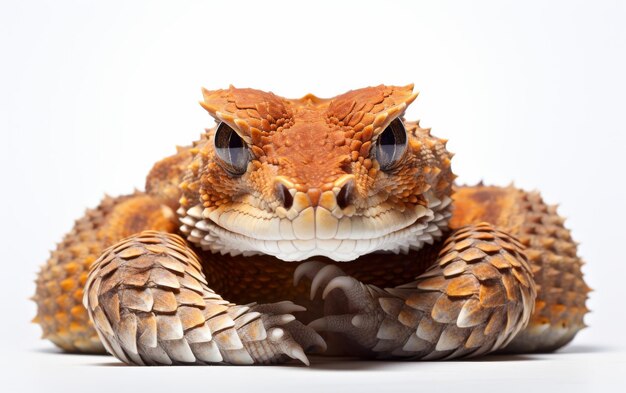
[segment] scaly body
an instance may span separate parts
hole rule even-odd
[[[198,141],[156,164],[148,177],[145,192],[106,200],[97,208],[88,212],[58,246],[37,280],[38,321],[44,329],[44,335],[65,350],[87,352],[107,350],[124,362],[137,364],[212,363],[224,362],[233,364],[278,363],[294,357],[308,364],[306,352],[385,358],[436,359],[475,356],[497,350],[524,351],[553,350],[569,342],[582,327],[588,288],[583,281],[576,246],[554,207],[545,205],[537,193],[529,193],[510,187],[456,187],[445,142],[401,116],[415,97],[411,87],[380,86],[351,91],[328,100],[309,95],[295,101],[252,89],[205,90],[202,105],[219,123]]]

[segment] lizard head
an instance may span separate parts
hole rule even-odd
[[[349,261],[374,251],[408,252],[436,239],[447,224],[453,175],[450,168],[450,155],[446,150],[444,141],[430,135],[429,130],[420,128],[418,123],[405,121],[402,117],[406,108],[417,96],[412,86],[379,86],[354,90],[330,99],[323,99],[310,95],[297,99],[286,99],[271,93],[250,89],[203,90],[204,100],[200,103],[218,123],[192,150],[195,155],[187,175],[181,186],[183,191],[179,213],[188,239],[213,252],[250,255],[257,253],[273,255],[283,260],[298,261],[314,256],[325,256],[338,261]]]

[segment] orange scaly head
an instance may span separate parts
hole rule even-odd
[[[254,89],[203,90],[205,100],[200,104],[219,122],[194,149],[196,155],[184,182],[180,213],[189,240],[215,252],[238,254],[266,253],[285,260],[302,260],[319,254],[343,262],[376,251],[408,252],[436,239],[447,225],[452,179],[450,157],[443,142],[415,123],[403,121],[402,116],[406,108],[416,97],[412,87],[381,86],[350,91],[331,99],[321,99],[312,95],[297,99],[288,99]]]

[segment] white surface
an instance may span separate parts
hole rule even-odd
[[[116,393],[130,391],[145,393],[156,391],[195,392],[253,392],[282,391],[295,393],[312,392],[342,392],[352,388],[359,392],[467,392],[532,393],[546,391],[562,393],[579,392],[623,392],[626,381],[624,354],[593,350],[574,345],[563,353],[546,355],[488,356],[479,360],[446,362],[381,362],[340,359],[313,358],[310,368],[293,365],[277,367],[214,366],[204,367],[164,367],[154,368],[125,366],[110,357],[102,356],[58,355],[47,352],[32,352],[20,354],[13,362],[28,363],[28,367],[21,367],[2,382],[9,387],[8,391]]]
[[[114,388],[135,388],[148,392],[182,386],[178,390],[212,390],[214,386],[299,386],[298,392],[324,386],[332,390],[354,385],[364,386],[359,390],[380,391],[382,385],[402,390],[445,390],[449,388],[489,391],[534,391],[560,388],[564,391],[625,391],[623,282],[626,271],[623,254],[626,190],[623,179],[626,132],[623,119],[626,85],[626,4],[619,1],[573,2],[328,2],[165,2],[13,1],[0,4],[0,180],[0,234],[2,254],[0,383],[14,391],[58,391],[63,386],[112,393]],[[590,300],[589,328],[582,332],[564,353],[446,363],[316,362],[313,368],[190,368],[146,369],[113,366],[114,358],[66,355],[49,352],[49,344],[38,340],[39,328],[28,324],[35,307],[25,299],[33,293],[32,278],[50,250],[87,206],[95,206],[105,192],[115,195],[143,186],[143,178],[154,161],[172,152],[174,144],[188,144],[211,122],[197,103],[200,87],[251,86],[293,97],[312,91],[322,97],[381,82],[400,84],[415,82],[422,95],[408,112],[408,118],[420,118],[457,153],[453,164],[461,182],[509,183],[542,190],[547,202],[558,203],[580,245],[588,281],[595,290]]]

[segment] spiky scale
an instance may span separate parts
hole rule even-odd
[[[247,306],[235,305],[224,300],[186,270],[176,274],[164,268],[162,262],[164,257],[175,259],[188,266],[199,266],[199,260],[192,251],[184,249],[180,252],[171,252],[181,244],[175,235],[146,231],[121,241],[120,246],[107,249],[100,260],[111,260],[109,253],[115,255],[108,266],[118,260],[117,268],[112,274],[101,276],[100,261],[96,261],[90,274],[97,278],[89,277],[84,300],[109,351],[125,362],[142,365],[147,364],[198,363],[224,361],[237,364],[279,361],[284,355],[308,362],[302,349],[293,337],[316,341],[323,340],[310,329],[302,324],[289,327],[294,317],[288,314],[263,314]],[[258,310],[297,311],[303,310],[289,301],[269,305],[259,306]],[[127,280],[133,280],[138,265],[141,270],[147,269],[150,278],[142,287],[128,286]],[[118,256],[128,249],[145,251],[131,258]],[[272,342],[268,344],[268,330],[284,332],[280,337],[272,336]],[[181,285],[185,280],[188,284],[195,281],[198,292]],[[156,244],[160,247],[144,247],[143,238],[150,239],[149,244]],[[115,286],[106,285],[107,281],[117,282]],[[262,355],[257,356],[260,348],[265,348]],[[147,264],[146,259],[160,262]],[[103,285],[93,285],[101,281]],[[90,299],[98,299],[94,304]]]
[[[476,212],[482,212],[492,218],[493,223],[520,240],[520,244],[524,247],[523,254],[529,259],[520,263],[529,265],[538,288],[537,300],[528,328],[520,333],[506,349],[513,351],[552,350],[569,342],[584,325],[583,318],[587,311],[585,303],[589,289],[584,281],[581,269],[583,262],[577,255],[577,245],[572,239],[570,231],[563,227],[564,219],[557,215],[556,207],[547,206],[538,193],[528,193],[511,186],[504,188],[479,185],[475,187],[460,187],[454,196],[456,203],[455,214],[451,222],[451,227],[459,227],[484,217],[477,216]],[[515,261],[502,256],[494,261],[494,266],[504,269],[514,266]],[[517,279],[523,282],[527,280],[526,275],[517,275]],[[508,293],[513,294],[508,283],[504,282]],[[556,313],[552,305],[564,311]]]
[[[199,218],[198,200],[206,207],[227,205],[231,202],[228,191],[217,195],[207,193],[198,179],[200,172],[214,164],[207,161],[211,157],[206,140],[194,144],[194,148],[181,148],[177,157],[164,160],[164,165],[157,164],[151,175],[166,172],[165,176],[149,176],[147,190],[152,195],[157,195],[172,208],[177,209],[179,200],[191,217]],[[575,246],[567,242],[560,244],[554,237],[566,238],[570,234],[557,226],[564,222],[558,217],[554,219],[555,226],[546,225],[545,214],[554,215],[557,209],[550,207],[541,207],[527,219],[527,223],[539,225],[533,231],[547,238],[535,242],[551,252],[545,259],[551,266],[544,268],[532,265],[532,271],[563,284],[562,288],[549,288],[544,292],[555,298],[560,297],[556,306],[536,308],[549,311],[553,317],[565,317],[578,308],[581,316],[587,311],[584,305],[585,287],[579,286],[575,288],[567,284],[581,282],[579,272],[563,274],[563,257],[557,253],[575,258]],[[521,247],[515,239],[507,239],[507,235],[498,230],[494,231],[486,225],[477,225],[471,230],[462,230],[456,239],[456,244],[449,243],[446,247],[459,247],[462,252],[471,247],[488,255],[498,254],[500,248],[506,251],[501,253],[502,260],[496,258],[492,269],[472,270],[472,274],[480,281],[497,280],[501,273],[505,275],[502,280],[508,300],[524,298],[524,292],[519,292],[518,283],[530,287],[532,279],[516,268],[527,269],[526,262],[518,258],[516,248]],[[374,134],[380,132],[384,126],[383,122],[402,111],[415,97],[411,95],[407,96],[404,89],[373,89],[382,92],[383,101],[397,93],[398,102],[356,102],[350,94],[346,95],[351,99],[336,107],[340,113],[330,113],[329,121],[341,127],[354,125],[354,130],[343,133],[344,144],[335,145],[341,147],[351,146],[352,138],[361,144],[353,145],[360,150]],[[204,103],[207,109],[216,113],[217,117],[232,122],[245,133],[254,129],[263,135],[248,139],[263,144],[261,151],[271,155],[279,152],[271,143],[270,132],[288,130],[293,124],[293,114],[289,107],[281,106],[281,100],[270,94],[267,99],[276,100],[274,106],[241,109],[237,107],[237,99],[223,103]],[[411,191],[401,190],[396,186],[390,187],[386,192],[403,196],[402,204],[413,204],[421,202],[420,193],[429,188],[447,194],[455,177],[448,172],[451,155],[442,147],[446,142],[430,136],[430,129],[422,129],[407,122],[409,132],[419,137],[421,141],[411,140],[410,145],[428,161],[424,166],[423,176],[430,182],[437,176],[443,174],[437,183],[428,184]],[[87,277],[86,272],[79,272],[76,264],[68,264],[66,270],[71,277],[45,285],[55,297],[54,301],[36,299],[43,304],[54,303],[63,310],[54,314],[54,318],[70,325],[69,331],[79,331],[81,324],[69,319],[80,317],[82,308],[70,305],[69,299],[79,299],[82,295],[82,287]],[[182,274],[179,287],[169,287],[173,290],[194,292],[208,300],[215,295],[205,296],[203,269],[200,265],[190,267],[178,262],[186,258],[184,242],[179,239],[174,239],[178,246],[172,248],[171,256],[179,260],[163,268],[176,276]],[[237,283],[228,289],[238,296],[249,291],[257,291],[265,296],[282,293],[292,293],[287,289],[282,288],[280,279],[273,271],[269,280],[263,272],[259,272],[259,282],[241,280],[241,284]],[[446,278],[452,278],[463,273],[467,265],[477,264],[483,266],[484,255],[472,250],[460,259],[444,252],[449,260],[440,260],[441,269],[429,271],[430,280],[443,273]],[[151,275],[141,271],[127,272],[112,264],[109,271],[114,279],[103,284],[103,292],[116,291],[121,282],[140,288],[148,284]],[[468,296],[469,292],[464,285],[443,285],[432,280],[429,284],[422,280],[420,290],[445,292],[449,295],[459,297]],[[120,244],[116,250],[125,258],[135,260],[137,270],[151,268],[152,260],[143,259],[142,248],[129,248],[128,244]],[[387,307],[386,312],[397,315],[405,325],[416,326],[417,318],[408,316],[406,308],[398,310],[398,304],[380,303]],[[373,178],[377,175],[376,163],[363,157],[365,151],[355,151],[356,155],[353,160],[367,169],[367,174]],[[408,293],[421,284],[412,282],[409,286],[393,289],[388,292],[401,298],[410,298]],[[163,254],[163,249],[155,245],[155,236],[145,236],[143,248],[155,254]],[[187,178],[182,183],[181,188],[185,194],[179,199],[177,185],[182,182],[176,168],[182,166],[197,178]],[[373,278],[389,282],[403,274],[390,268],[385,274]],[[211,275],[212,280],[219,282],[228,276],[222,263],[216,275]],[[545,254],[529,250],[528,256],[534,263]],[[128,302],[128,308],[146,309],[148,305]],[[75,257],[81,253],[80,247],[72,247],[66,251]],[[472,236],[475,240],[496,241],[491,246],[488,242],[462,243]],[[428,302],[411,300],[413,304],[429,310]],[[528,245],[533,236],[519,236],[523,244]],[[263,167],[259,160],[254,160],[252,166],[257,170]],[[405,172],[416,178],[419,171],[414,168]],[[196,236],[196,229],[183,227],[184,231],[191,231],[190,237]],[[279,160],[270,157],[267,162],[278,165]],[[232,276],[243,277],[248,273],[239,271]],[[582,307],[574,306],[566,307],[573,302],[583,303]],[[168,282],[168,278],[157,277],[154,281]],[[87,264],[96,259],[94,255],[85,259]],[[197,296],[193,302],[194,306],[201,307]],[[205,92],[205,98],[211,100],[212,92]],[[529,194],[525,201],[530,201],[537,195]],[[327,171],[331,177],[328,181],[332,183],[333,171]],[[202,310],[203,317],[213,313]],[[233,358],[240,358],[238,353],[229,355]],[[298,187],[305,188],[300,178]],[[182,295],[174,301],[184,301]],[[376,348],[387,348],[387,343]],[[438,237],[442,232],[434,231]],[[189,162],[190,155],[196,156]],[[52,317],[36,319],[41,321]],[[85,341],[79,338],[76,343]],[[462,354],[455,351],[454,356]],[[70,296],[62,291],[71,292]],[[518,221],[510,220],[517,225]]]
[[[161,203],[141,193],[115,198],[106,197],[96,209],[88,210],[83,218],[77,220],[74,227],[52,253],[50,258],[39,274],[37,281],[38,320],[47,336],[57,345],[69,351],[102,352],[104,349],[87,315],[78,312],[70,313],[68,318],[56,318],[60,306],[59,303],[48,303],[43,299],[54,298],[65,299],[61,306],[68,310],[81,304],[82,288],[78,288],[81,278],[86,276],[91,264],[108,245],[143,228],[138,228],[132,217],[139,212],[149,217],[142,225],[155,229],[172,230],[175,224],[157,213],[162,211]],[[76,326],[85,326],[85,329],[77,329]],[[111,272],[117,268],[112,265]],[[80,294],[74,296],[75,292]]]

